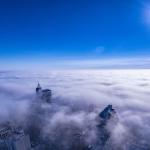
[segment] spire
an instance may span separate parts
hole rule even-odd
[[[41,88],[39,81],[37,87],[40,88]]]
[[[38,83],[36,90],[36,94],[37,93],[42,90],[42,89],[39,82]]]

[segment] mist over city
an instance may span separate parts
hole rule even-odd
[[[87,70],[83,71],[79,70],[71,71],[50,71],[45,73],[5,71],[0,73],[0,79],[1,83],[0,88],[0,97],[2,102],[0,108],[0,123],[10,122],[12,124],[16,126],[21,126],[30,136],[31,142],[36,144],[35,149],[54,149],[58,150],[83,149],[90,149],[90,145],[94,149],[115,149],[139,149],[144,150],[149,148],[149,143],[150,135],[149,130],[150,124],[149,120],[150,120],[149,110],[150,108],[148,104],[149,100],[149,91],[150,83],[149,70],[95,70],[91,71]],[[98,144],[96,140],[100,139],[98,132],[99,114],[108,104],[111,104],[115,110],[118,119],[115,123],[110,119],[107,124],[107,129],[110,133],[110,137],[105,144]],[[50,103],[44,102],[39,102],[38,98],[37,98],[35,89],[39,81],[42,87],[48,88],[52,90],[52,97]],[[8,81],[6,85],[6,80]]]

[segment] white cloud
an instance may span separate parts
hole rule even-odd
[[[42,70],[44,71],[50,69],[54,69],[52,70],[59,69],[82,69],[80,68],[87,69],[105,68],[114,69],[125,69],[129,68],[132,69],[150,68],[150,55],[131,57],[118,57],[104,58],[100,56],[102,51],[103,51],[103,47],[101,47],[96,50],[92,51],[83,58],[63,58],[59,59],[62,61],[53,60],[49,60],[45,59],[44,61],[38,61],[37,63],[30,61],[25,62],[27,63],[21,63],[23,62],[12,64],[14,63],[9,64],[8,62],[4,63],[1,63],[0,66],[3,69],[1,70],[6,70],[6,68],[11,68],[15,70],[32,70],[37,71]],[[8,70],[8,74],[9,76],[9,72]],[[148,50],[149,49],[145,50],[148,51]]]
[[[49,141],[55,140],[62,144],[65,142],[64,149],[66,149],[70,142],[74,133],[72,130],[83,131],[86,133],[85,142],[90,143],[95,139],[96,118],[98,114],[106,105],[111,104],[114,106],[118,114],[120,122],[115,130],[113,130],[113,135],[110,143],[125,145],[126,142],[131,142],[132,138],[139,143],[144,142],[149,145],[150,136],[149,131],[150,126],[150,110],[149,99],[150,91],[149,93],[150,85],[150,70],[141,70],[88,70],[80,71],[82,70],[58,71],[51,71],[46,73],[12,72],[6,72],[0,73],[0,82],[1,80],[0,93],[1,108],[0,115],[1,121],[7,120],[10,116],[12,120],[18,118],[18,122],[23,122],[30,111],[30,105],[34,98],[34,90],[38,80],[44,88],[51,88],[53,92],[53,103],[49,106],[43,105],[42,108],[48,111],[43,117],[43,130],[44,136],[48,137]],[[119,135],[119,140],[116,139]]]
[[[97,47],[94,51],[96,54],[100,54],[104,52],[105,50],[106,49],[102,46]]]

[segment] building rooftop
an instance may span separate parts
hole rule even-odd
[[[41,85],[38,83],[36,90],[36,93],[38,97],[39,98],[44,102],[50,103],[51,102],[52,92],[50,89],[42,89]]]

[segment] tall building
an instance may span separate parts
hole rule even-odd
[[[92,145],[91,150],[94,150],[105,149],[105,147],[109,142],[109,140],[111,136],[111,130],[112,132],[115,127],[116,127],[116,123],[117,124],[119,120],[118,119],[117,113],[116,113],[115,109],[113,109],[112,105],[110,105],[106,106],[99,114],[98,117],[97,134],[97,138],[96,142]],[[109,125],[110,129],[108,127]]]
[[[40,93],[42,89],[39,83],[38,84],[36,89],[36,93]]]
[[[112,108],[112,105],[108,105],[107,108],[106,106],[102,112],[100,112],[99,116],[101,120],[101,123],[103,120],[103,123],[107,123],[108,120],[110,120],[114,119],[117,123],[118,119],[117,114],[115,110],[115,109]],[[117,120],[115,120],[115,119],[116,119]]]
[[[22,129],[12,128],[10,125],[6,124],[5,125],[1,125],[0,128],[0,150],[31,150],[31,147],[29,135],[26,135]]]
[[[42,89],[42,88],[38,82],[38,84],[36,89],[36,93],[38,97],[39,98],[44,102],[50,103],[51,102],[52,92],[50,89]]]

